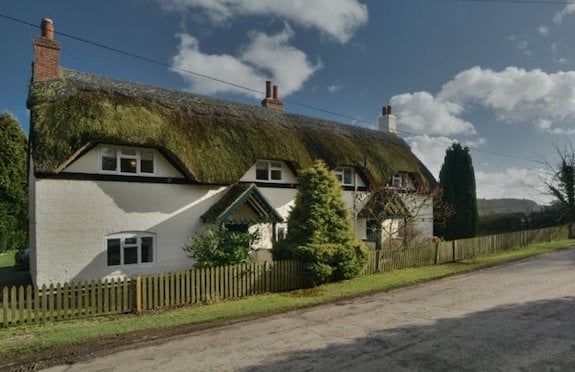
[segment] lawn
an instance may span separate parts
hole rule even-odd
[[[259,316],[291,310],[392,289],[484,268],[568,247],[575,245],[573,239],[556,242],[534,245],[523,248],[509,250],[456,263],[399,270],[321,286],[316,288],[282,293],[259,295],[233,301],[222,302],[155,313],[98,318],[40,325],[21,326],[0,330],[0,368],[16,358],[28,358],[32,360],[42,353],[47,353],[56,348],[73,350],[75,346],[110,338],[108,346],[113,345],[113,339],[123,337],[124,344],[132,332],[149,332],[153,330],[174,328],[229,319],[236,319],[248,316]],[[142,338],[141,333],[137,338]]]
[[[0,255],[0,268],[5,267],[13,267],[15,263],[14,258],[16,251],[12,250],[7,250],[9,251],[1,252]]]

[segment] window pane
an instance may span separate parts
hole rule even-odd
[[[153,254],[153,237],[142,237],[141,240],[141,261],[142,263],[146,263],[153,262],[154,259]]]
[[[343,179],[343,183],[347,185],[353,185],[353,174],[352,169],[344,169],[344,171],[343,175],[344,175]]]
[[[282,172],[283,171],[279,170],[272,169],[271,172],[271,179],[274,180],[281,180],[282,178]]]
[[[117,170],[117,166],[116,149],[110,148],[103,148],[102,151],[102,165],[101,163],[102,170],[114,171]]]
[[[141,151],[140,154],[140,172],[145,173],[153,173],[154,171],[153,152],[151,151]]]
[[[124,155],[130,155],[135,156],[136,154],[136,150],[134,149],[122,149],[121,151],[123,156]]]
[[[268,180],[268,162],[266,161],[261,161],[256,164],[256,179],[259,180]]]
[[[136,159],[133,159],[121,158],[121,172],[128,173],[136,173],[136,167],[137,163]]]
[[[124,241],[125,245],[136,245],[137,243],[137,237],[134,236],[134,237],[125,238]]]
[[[124,264],[126,265],[133,264],[137,264],[137,246],[127,246],[129,247],[124,247]]]
[[[281,169],[281,162],[271,162],[271,166],[272,168],[276,168]]]
[[[107,265],[109,266],[113,266],[120,265],[120,255],[121,243],[120,239],[109,239],[107,242]]]

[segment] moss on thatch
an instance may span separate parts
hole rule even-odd
[[[32,83],[28,104],[32,112],[31,142],[36,172],[52,173],[82,147],[91,142],[105,142],[152,146],[164,149],[176,156],[196,182],[211,184],[229,184],[237,182],[258,159],[274,159],[288,161],[303,168],[310,166],[314,159],[323,159],[331,166],[344,165],[365,168],[371,182],[385,184],[395,172],[402,171],[418,173],[431,184],[434,180],[430,173],[412,153],[404,141],[394,135],[261,107],[242,104],[139,84],[125,82],[64,70],[62,80],[40,83]]]

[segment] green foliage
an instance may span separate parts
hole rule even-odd
[[[272,251],[274,259],[289,259],[293,258],[305,263],[305,281],[308,286],[315,286],[323,283],[351,278],[358,275],[367,262],[367,252],[363,244],[355,242],[347,207],[344,202],[341,185],[335,176],[322,161],[316,161],[312,167],[302,171],[299,178],[300,184],[294,207],[288,219],[288,233],[286,239],[277,243]]]
[[[28,205],[27,182],[27,140],[18,123],[9,113],[2,113],[0,117],[0,252],[7,249],[22,249],[27,246],[28,236]]]
[[[252,246],[259,238],[259,234],[257,231],[252,233],[246,232],[231,231],[223,225],[217,226],[210,226],[202,233],[197,233],[189,237],[190,243],[182,248],[187,252],[188,256],[196,260],[198,267],[212,267],[246,263],[250,261],[249,254]]]
[[[352,242],[354,238],[349,218],[349,212],[343,200],[341,185],[335,176],[322,161],[316,161],[311,168],[303,170],[299,177],[299,186],[294,207],[288,219],[288,230],[287,241],[295,245],[301,245],[331,243],[342,244]]]
[[[295,247],[294,258],[304,263],[305,279],[305,285],[311,287],[326,283],[350,279],[358,275],[361,270],[367,263],[368,257],[368,253],[364,245],[358,242],[344,244],[313,244]]]
[[[463,147],[458,143],[454,143],[446,152],[444,163],[440,171],[439,180],[443,193],[443,200],[453,208],[453,214],[448,217],[443,226],[435,226],[436,230],[435,235],[440,236],[446,240],[452,240],[473,237],[477,234],[478,216],[478,211],[476,195],[476,188],[474,170],[471,157],[469,153],[469,148]]]

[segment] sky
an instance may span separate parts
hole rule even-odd
[[[2,2],[0,8],[0,112],[8,111],[16,117],[25,131],[29,131],[29,113],[25,106],[33,56],[32,44],[42,17],[52,18],[62,48],[60,63],[63,67],[118,79],[139,82],[257,105],[263,97],[266,79],[277,85],[286,111],[338,121],[346,124],[375,128],[382,106],[390,105],[398,123],[398,133],[437,178],[447,149],[455,141],[469,147],[475,171],[478,198],[524,198],[547,204],[551,199],[542,191],[542,160],[553,163],[558,158],[556,149],[575,139],[575,1],[501,0],[125,0],[117,1],[95,0],[15,0]]]

